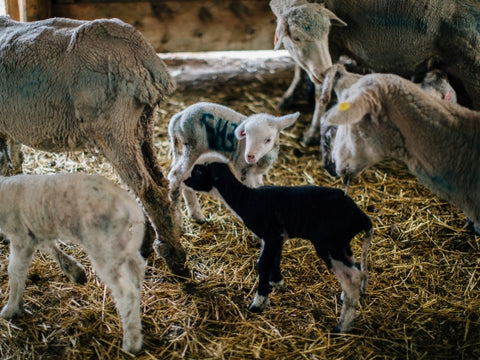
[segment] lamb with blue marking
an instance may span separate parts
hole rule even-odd
[[[237,180],[225,160],[218,162],[218,156],[214,162],[194,165],[189,178],[184,181],[185,185],[197,191],[212,192],[221,198],[227,207],[257,236],[263,240],[263,247],[258,262],[259,282],[255,297],[249,307],[251,312],[261,312],[269,303],[269,295],[272,287],[283,287],[283,278],[280,268],[281,255],[283,244],[286,239],[296,237],[311,240],[318,255],[336,276],[343,290],[343,304],[339,321],[333,332],[345,333],[351,329],[361,292],[365,291],[367,280],[367,259],[368,247],[373,235],[373,228],[371,220],[342,190],[317,186],[262,186],[258,188],[249,188]],[[350,247],[351,240],[363,230],[366,234],[363,239],[361,263],[357,264]]]
[[[299,116],[299,112],[292,114],[278,117],[265,113],[252,115],[248,117],[222,105],[205,102],[201,102],[192,105],[172,117],[169,124],[168,130],[171,142],[172,160],[171,169],[168,175],[170,183],[170,198],[175,212],[177,225],[182,226],[183,219],[180,207],[180,193],[183,192],[184,199],[190,216],[200,223],[206,221],[195,192],[182,186],[182,182],[198,159],[202,154],[213,152],[221,154],[231,161],[236,175],[241,181],[251,187],[257,187],[263,184],[263,175],[269,171],[277,159],[280,145],[280,132],[294,123]]]

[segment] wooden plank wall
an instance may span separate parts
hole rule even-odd
[[[15,2],[17,2],[21,20],[26,21],[31,21],[53,16],[66,17],[89,20],[106,17],[110,18],[115,17],[133,25],[147,38],[158,52],[238,50],[245,50],[272,49],[275,26],[275,18],[269,7],[269,0],[229,0],[225,1],[213,0],[154,0],[150,1],[120,0],[115,1],[103,0],[6,0],[10,5],[7,10],[12,18],[18,19],[15,14]]]

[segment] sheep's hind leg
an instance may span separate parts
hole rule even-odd
[[[153,159],[144,160],[142,154],[142,149],[134,134],[129,137],[129,141],[120,141],[118,137],[113,134],[107,138],[105,134],[101,143],[95,146],[102,149],[104,156],[111,163],[127,186],[138,196],[156,232],[156,238],[152,244],[158,256],[162,257],[172,272],[177,275],[186,276],[189,270],[185,268],[186,256],[185,251],[179,240],[179,229],[174,225],[173,214],[168,194],[168,181],[162,177],[161,184],[157,184],[152,177],[150,172],[147,168],[147,164],[153,164]],[[155,173],[156,178],[160,178],[159,174]],[[146,236],[147,241],[150,238]]]
[[[64,273],[72,282],[80,284],[84,284],[87,280],[86,276],[85,269],[78,261],[64,252],[55,244],[45,244],[40,248],[49,254],[58,264]]]
[[[345,265],[342,261],[331,259],[332,268],[331,269],[336,276],[343,290],[343,304],[338,325],[331,331],[335,333],[343,333],[348,332],[351,328],[356,315],[356,310],[360,296],[360,290],[362,279],[362,274],[356,265],[350,266]]]
[[[133,353],[137,353],[142,348],[141,319],[141,303],[142,285],[145,267],[145,262],[137,251],[125,256],[119,256],[118,262],[112,262],[111,258],[115,253],[110,253],[108,258],[99,253],[90,254],[94,267],[100,277],[110,289],[123,326],[123,350]]]
[[[25,243],[25,239],[18,237],[11,237],[10,248],[10,257],[8,269],[10,294],[7,304],[3,308],[0,314],[1,318],[10,319],[22,314],[24,310],[23,305],[23,293],[25,288],[25,284],[28,272],[28,268],[31,262],[35,248],[29,242]]]

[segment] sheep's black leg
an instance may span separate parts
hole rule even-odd
[[[273,267],[275,262],[275,258],[279,249],[281,253],[281,241],[272,241],[272,239],[264,239],[264,246],[258,261],[259,283],[254,299],[248,309],[253,312],[261,312],[269,303],[268,296],[271,290],[270,283],[269,283],[271,276]]]
[[[278,248],[276,253],[274,259],[272,270],[269,283],[272,288],[276,288],[277,289],[282,288],[284,284],[283,280],[283,276],[282,276],[280,267],[281,259],[281,248]]]

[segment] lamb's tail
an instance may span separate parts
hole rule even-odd
[[[363,239],[361,255],[361,265],[362,277],[361,290],[363,294],[366,290],[367,285],[368,281],[368,249],[373,237],[373,227],[371,224],[369,228],[365,230],[365,235]]]

